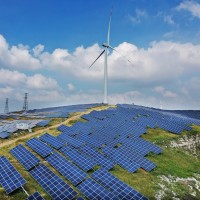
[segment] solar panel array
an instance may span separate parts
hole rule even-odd
[[[159,127],[174,133],[179,134],[184,130],[192,130],[187,124],[195,123],[200,125],[200,114],[193,112],[168,111],[148,108],[132,105],[117,105],[117,108],[112,108],[101,111],[92,111],[90,114],[82,116],[88,122],[78,122],[71,126],[62,125],[57,128],[62,133],[55,137],[47,133],[38,138],[33,138],[26,142],[27,147],[28,146],[44,158],[54,168],[64,177],[80,190],[88,199],[148,199],[107,171],[111,169],[117,164],[126,170],[132,173],[141,168],[149,172],[155,168],[156,164],[149,160],[146,156],[150,153],[158,154],[163,151],[160,147],[143,139],[141,136],[146,133],[148,127],[154,128]],[[65,182],[46,166],[43,164],[37,165],[41,161],[22,145],[18,145],[9,152],[28,170],[31,170],[30,173],[33,177],[53,199],[74,199],[78,193],[74,190]],[[0,157],[0,182],[7,192],[9,193],[21,186],[26,182],[5,157]],[[52,108],[53,113],[67,114],[67,109],[63,107],[63,109],[59,108]],[[93,169],[97,165],[102,167],[91,175],[92,178],[88,178],[87,172]],[[40,194],[37,192],[27,198],[29,199],[43,199]],[[15,175],[7,178],[8,174],[7,168],[12,168],[10,173]],[[44,126],[49,121],[41,121],[41,125]],[[43,109],[43,111],[48,112],[52,110],[48,110]],[[56,153],[54,149],[58,150],[60,153]],[[86,109],[84,106],[79,109]],[[78,199],[82,200],[84,198],[80,197]],[[60,154],[62,153],[65,157]]]
[[[85,154],[93,160],[99,165],[109,170],[109,169],[113,168],[116,163],[125,169],[130,172],[134,172],[140,167],[146,170],[146,171],[150,171],[156,167],[156,165],[144,157],[150,152],[154,152],[152,153],[158,154],[162,152],[161,148],[151,143],[146,141],[139,136],[147,131],[146,129],[137,125],[130,121],[124,121],[124,119],[118,117],[119,111],[113,110],[107,111],[96,112],[91,114],[95,119],[90,121],[86,123],[79,123],[72,126],[72,128],[62,125],[64,126],[59,127],[60,130],[64,130],[64,132],[59,135],[58,138],[63,139],[67,138],[66,142],[69,141],[74,141],[69,145],[72,145],[80,151],[78,153]],[[104,154],[103,154],[96,150],[100,148]],[[95,152],[91,153],[92,148]],[[120,148],[116,146],[120,144]],[[117,124],[116,121],[120,121]],[[96,119],[100,118],[101,120]],[[95,116],[97,113],[97,117]],[[122,112],[126,113],[125,111]]]
[[[100,169],[98,170],[92,174],[92,178],[94,179],[102,185],[108,190],[121,199],[133,200],[137,199],[146,200],[148,199],[140,193],[135,190],[120,180],[110,173],[104,169]]]
[[[9,161],[5,156],[1,156],[0,159],[0,183],[5,190],[7,194],[11,194],[10,193],[24,185],[26,182],[26,181],[19,173]]]
[[[27,198],[25,199],[28,200],[44,200],[44,199],[39,192],[36,192],[34,193]]]
[[[36,138],[33,138],[29,140],[26,143],[27,147],[28,146],[36,152],[41,156],[44,158],[46,157],[53,152],[53,149],[46,144],[41,141],[40,140]]]
[[[126,156],[126,155],[116,151],[113,148],[107,147],[103,148],[102,151],[112,159],[119,165],[123,168],[132,173],[139,169],[140,167],[140,165],[134,161],[133,161]]]
[[[33,115],[37,116],[38,115],[47,118],[64,118],[68,117],[69,113],[76,112],[81,112],[85,111],[90,108],[99,106],[100,104],[95,103],[97,104],[87,104],[73,105],[67,106],[55,107],[39,109],[29,110],[27,114],[25,115]]]
[[[54,153],[46,158],[46,159],[49,163],[51,165],[67,179],[75,186],[77,185],[84,180],[87,176],[87,174],[81,170],[76,166],[63,157],[59,154],[58,153]]]
[[[61,133],[57,138],[62,141],[63,141],[68,144],[73,145],[71,146],[78,147],[83,146],[85,142],[79,139],[80,140],[78,140],[74,138],[69,136],[64,132],[65,133]]]
[[[16,124],[15,123],[11,123],[7,121],[1,125],[0,126],[0,132],[4,132],[13,133],[17,131]]]
[[[26,170],[29,170],[38,164],[40,161],[37,157],[28,150],[22,145],[21,144],[17,146],[10,150],[10,152],[23,166]]]
[[[0,134],[0,138],[4,139],[9,137],[11,135],[7,132],[1,132]]]
[[[53,148],[58,149],[62,147],[65,143],[62,141],[53,136],[48,133],[46,133],[40,137],[40,141],[41,140],[46,143],[53,147]]]
[[[2,115],[1,113],[0,118],[1,119],[5,119],[9,116],[5,115]]]
[[[41,121],[35,125],[43,127],[48,125],[51,120],[45,120]]]
[[[90,146],[88,145],[84,145],[86,146],[83,146],[79,148],[81,152],[82,152],[88,156],[98,164],[98,165],[103,167],[108,170],[112,169],[116,163],[101,153]]]
[[[56,200],[73,199],[77,196],[77,192],[74,190],[58,176],[53,172],[46,166],[43,164],[41,164],[30,171],[31,176],[39,183],[42,187],[52,198],[52,199]]]
[[[102,200],[100,199],[105,200],[118,200],[118,198],[114,196],[114,195],[99,184],[90,178],[89,178],[83,182],[79,185],[77,187],[87,198],[91,200],[93,199],[93,200],[97,199]]]
[[[13,133],[19,130],[17,126],[17,124],[21,124],[22,123],[28,124],[28,127],[31,128],[35,127],[38,123],[41,123],[45,120],[13,120],[11,121],[7,120],[3,120],[0,125],[0,136],[1,138],[6,138],[8,137]],[[1,136],[2,134],[2,137]]]
[[[198,119],[187,118],[172,112],[168,112],[156,109],[152,109],[138,106],[126,105],[117,105],[117,108],[113,108],[101,111],[94,111],[81,117],[89,121],[85,123],[81,122],[76,123],[70,127],[62,125],[58,128],[62,133],[57,137],[76,148],[82,153],[93,159],[98,165],[106,167],[102,162],[105,158],[110,160],[114,163],[119,165],[130,172],[134,172],[140,167],[148,171],[153,170],[156,166],[156,164],[144,157],[150,153],[158,154],[162,152],[162,149],[154,144],[144,140],[140,136],[147,132],[147,127],[155,128],[159,127],[172,132],[179,134],[184,130],[191,130],[191,127],[187,126],[187,122],[196,122]],[[98,155],[103,159],[98,159],[98,156],[91,155],[87,149],[87,148],[100,149],[105,153]],[[111,169],[111,166],[106,169]]]
[[[82,169],[87,172],[88,171],[94,168],[97,163],[93,161],[93,160],[80,153],[75,149],[72,149],[74,148],[67,146],[65,146],[59,150],[62,153],[66,156],[68,157],[77,165]]]

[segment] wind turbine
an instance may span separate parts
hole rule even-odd
[[[111,9],[109,23],[108,27],[107,42],[108,43],[103,43],[102,45],[104,49],[100,54],[94,61],[90,66],[89,68],[91,68],[98,59],[104,54],[104,99],[103,103],[106,104],[108,103],[108,88],[107,90],[108,86],[108,71],[107,69],[108,65],[107,60],[108,54],[108,50],[109,48],[115,51],[122,56],[125,57],[124,55],[123,55],[111,46],[110,45],[110,30],[112,15],[112,11]],[[127,61],[131,63],[131,62],[128,58]]]

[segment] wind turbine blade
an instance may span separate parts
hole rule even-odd
[[[124,58],[129,62],[132,64],[133,64],[126,56],[122,54],[118,51],[112,47],[110,45],[109,48],[110,48],[116,52]]]
[[[91,68],[96,61],[100,58],[105,51],[105,48],[101,53],[90,66],[89,68]]]
[[[112,16],[112,14],[113,6],[110,13],[110,16],[109,24],[108,29],[107,40],[107,44],[109,47],[110,41],[110,28]]]

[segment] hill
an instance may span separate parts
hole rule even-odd
[[[64,155],[66,160],[73,164],[80,170],[87,174],[87,177],[92,178],[107,191],[121,198],[110,185],[104,182],[93,175],[100,168],[107,168],[109,174],[107,176],[114,175],[118,181],[122,181],[132,187],[137,192],[137,195],[142,194],[142,198],[146,197],[150,199],[200,199],[199,186],[200,182],[199,165],[200,167],[199,154],[200,111],[171,111],[155,109],[132,105],[118,105],[114,106],[94,105],[86,106],[84,110],[76,108],[78,112],[74,109],[64,109],[59,108],[51,109],[43,109],[39,111],[32,111],[26,114],[25,118],[30,118],[30,115],[39,116],[43,115],[46,119],[50,116],[45,114],[51,112],[51,122],[45,127],[33,129],[33,133],[24,133],[1,143],[0,146],[0,156],[6,156],[13,165],[28,182],[23,186],[30,195],[38,190],[45,199],[51,199],[48,191],[41,187],[31,175],[22,166],[17,160],[9,151],[18,145],[21,144],[41,160],[39,165],[44,164],[63,180],[79,194],[75,197],[81,196],[88,197],[88,194],[78,187],[83,183],[85,178],[75,186],[72,181],[66,178],[48,158],[54,154]],[[46,143],[53,148],[51,141],[44,138],[46,131],[55,140],[63,143],[67,151],[62,147],[63,151],[54,149],[54,153],[49,156],[45,159],[37,153],[37,150],[26,143],[32,138],[38,138],[40,135],[39,141]],[[0,189],[0,199],[24,199],[28,196],[21,190],[16,190],[8,196],[2,187]],[[94,165],[88,170],[78,162],[78,158],[73,159],[75,155],[87,159],[91,161]],[[69,113],[64,117],[52,117],[53,113]],[[38,165],[31,170],[38,168]],[[127,195],[128,191],[123,195]]]

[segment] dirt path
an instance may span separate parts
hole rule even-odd
[[[79,114],[66,119],[66,120],[62,122],[55,125],[50,126],[41,130],[39,130],[35,132],[22,136],[20,136],[17,138],[12,140],[6,141],[0,144],[0,148],[10,145],[13,143],[17,142],[18,140],[30,138],[39,134],[43,132],[46,132],[50,130],[48,129],[56,128],[61,125],[64,124],[65,124],[71,121],[71,120],[75,120],[81,116],[82,115],[86,113],[87,113],[89,112],[84,112]]]

